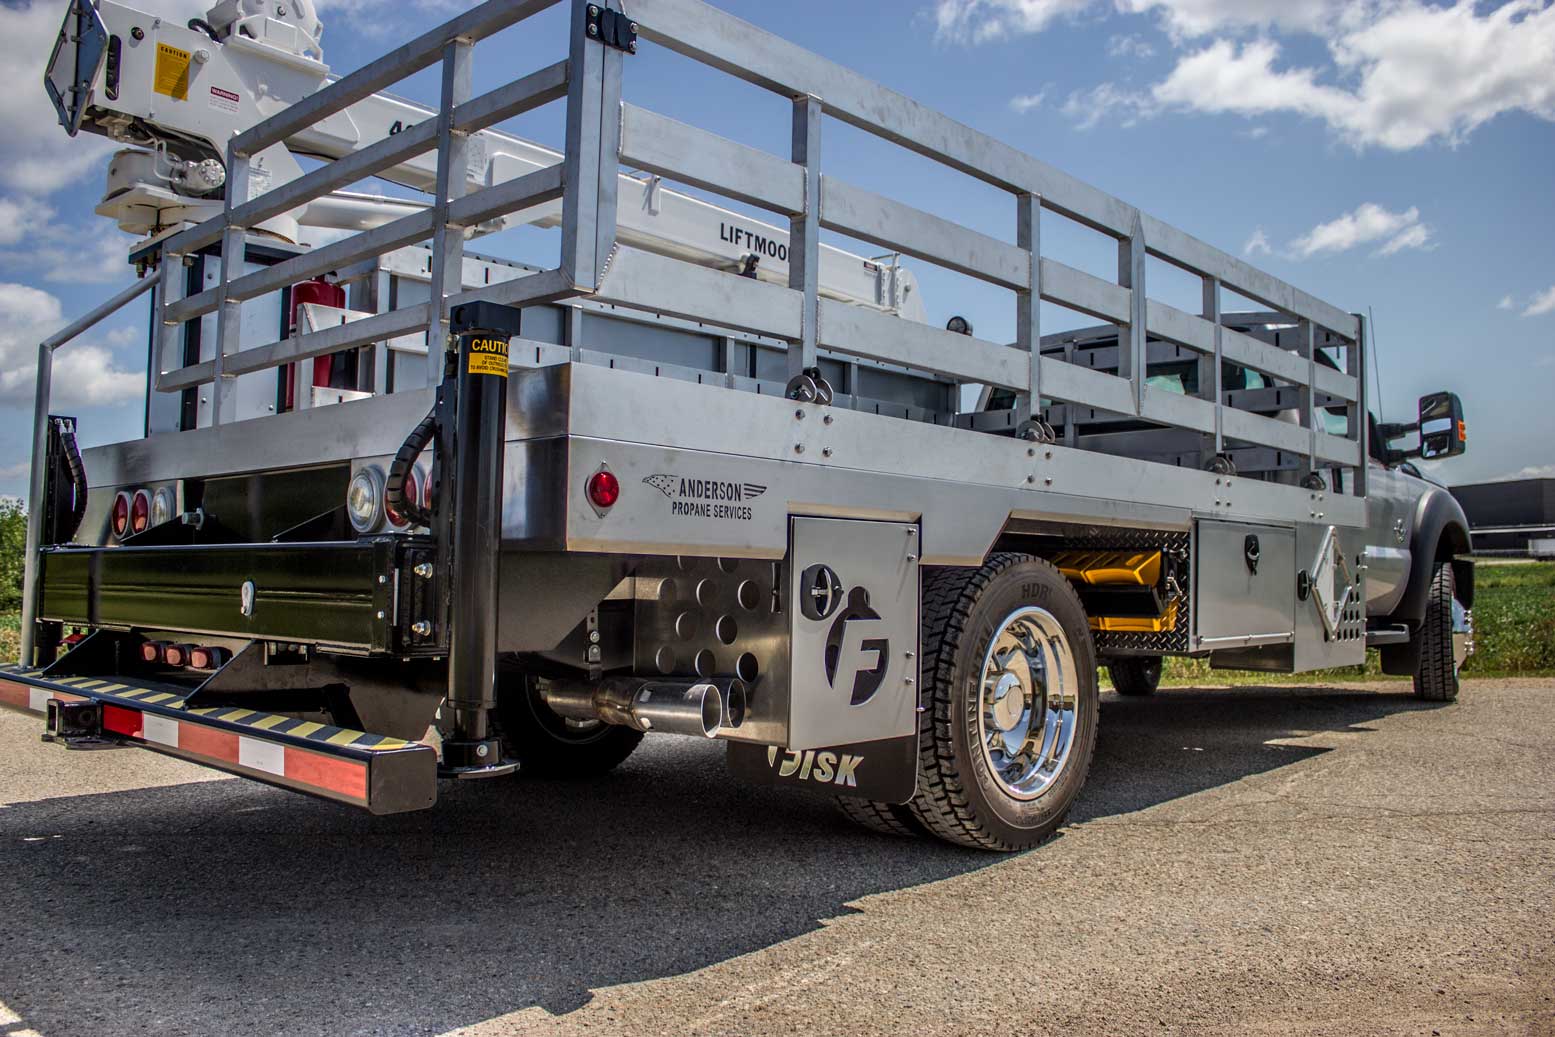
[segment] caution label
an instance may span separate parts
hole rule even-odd
[[[509,363],[508,358],[509,342],[500,339],[477,337],[470,339],[466,354],[466,372],[472,375],[494,375],[507,378]]]
[[[190,78],[191,52],[159,42],[157,46],[154,73],[154,91],[180,101],[187,100]]]

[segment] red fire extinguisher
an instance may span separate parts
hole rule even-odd
[[[297,332],[300,307],[305,304],[316,304],[344,309],[346,304],[346,292],[343,286],[331,283],[318,277],[293,285],[291,292],[290,311],[288,317],[288,333],[294,336]],[[327,355],[314,358],[312,385],[316,387],[330,387],[334,356]],[[285,382],[286,386],[285,410],[294,410],[296,394],[296,364],[286,366]]]

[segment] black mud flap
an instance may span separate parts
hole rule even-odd
[[[791,750],[776,746],[734,742],[728,744],[727,765],[733,776],[748,783],[789,787],[830,796],[848,796],[895,804],[909,802],[916,792],[918,737],[910,736],[808,750]]]

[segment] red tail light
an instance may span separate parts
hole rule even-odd
[[[184,666],[189,664],[193,648],[187,644],[168,644],[164,650],[164,661],[171,666]]]
[[[594,506],[602,510],[610,508],[618,501],[620,494],[620,485],[616,476],[609,471],[603,469],[594,473],[589,479],[587,485],[587,493]]]
[[[230,656],[226,649],[218,647],[194,647],[189,654],[188,664],[191,668],[203,670],[215,670],[225,663]]]
[[[433,506],[433,491],[432,480],[430,470],[423,473],[423,506],[427,511],[431,511]]]
[[[145,530],[149,525],[151,509],[151,496],[145,489],[136,491],[131,502],[129,526],[132,533],[139,533]]]
[[[111,516],[111,524],[112,532],[115,537],[123,537],[128,532],[131,512],[131,499],[129,494],[121,491],[115,496]]]
[[[166,642],[147,641],[141,645],[141,657],[144,662],[155,664],[161,664],[164,660],[165,656]]]

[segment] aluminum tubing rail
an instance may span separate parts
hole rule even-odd
[[[159,279],[147,276],[142,278],[82,317],[40,342],[36,382],[26,538],[25,545],[20,662],[31,666],[35,647],[38,564],[43,522],[42,504],[47,476],[46,461],[53,352],[93,327],[151,289]]]

